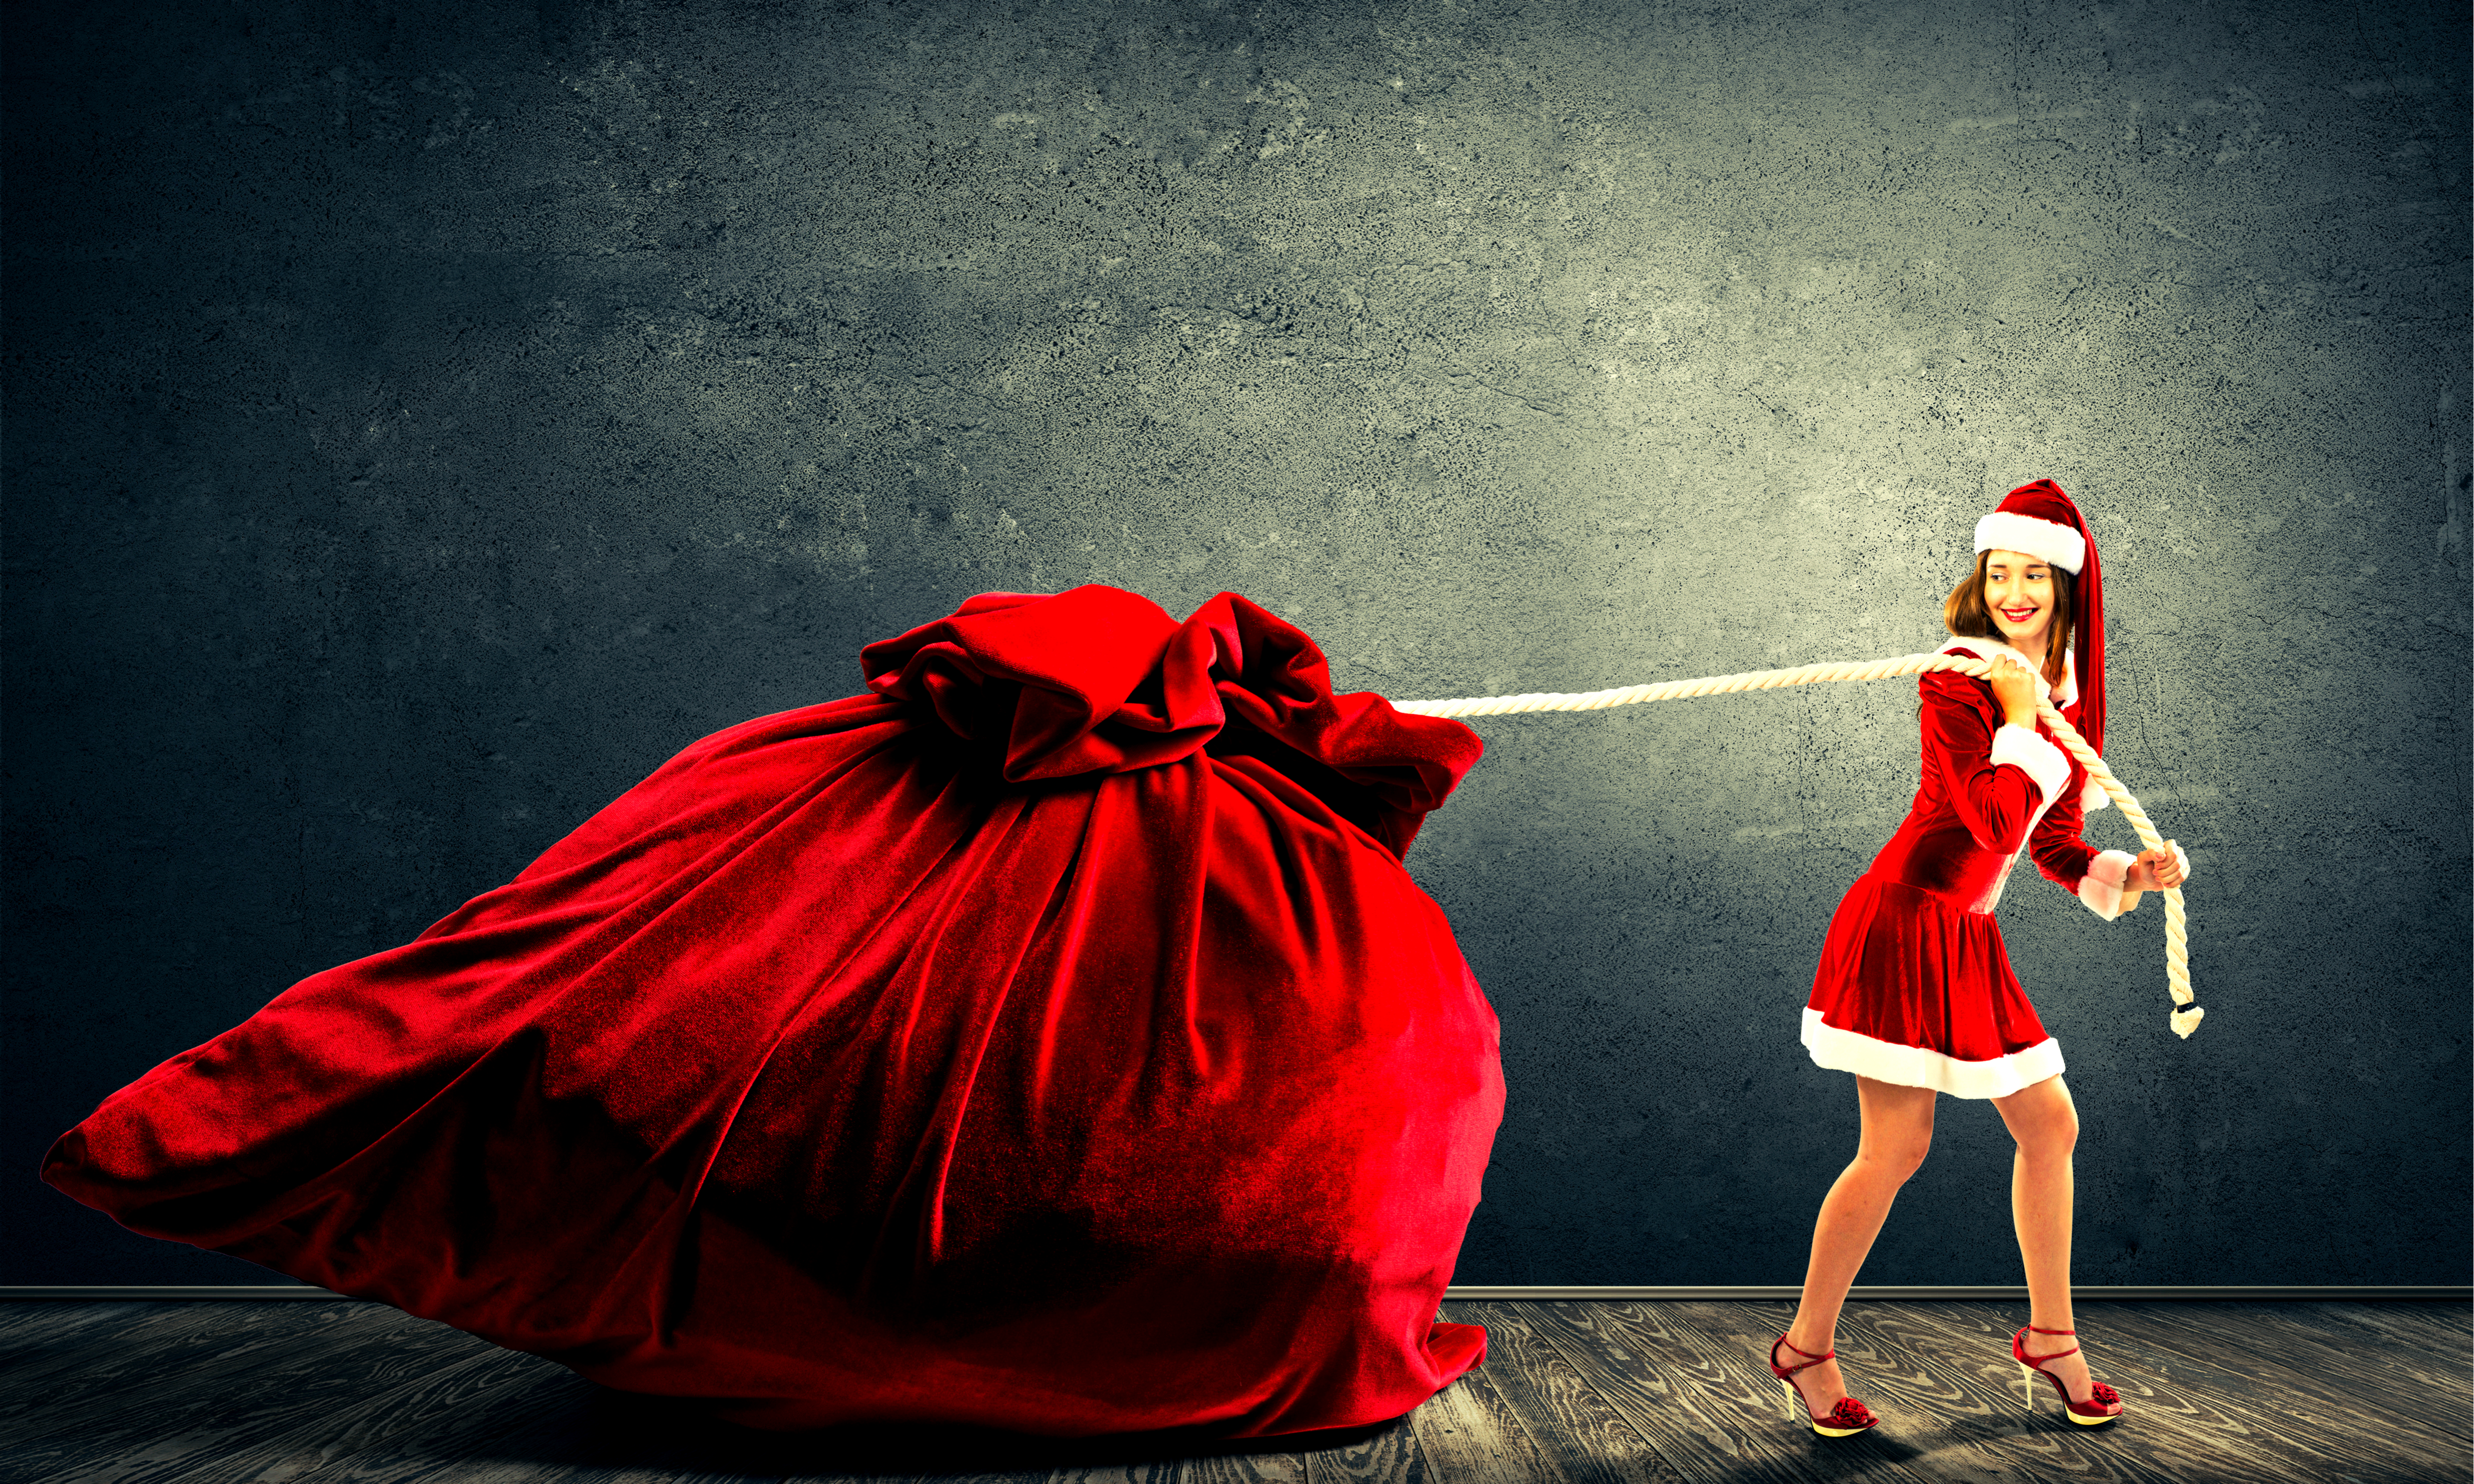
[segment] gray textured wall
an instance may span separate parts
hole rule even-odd
[[[1227,586],[1319,637],[1344,685],[1404,697],[1585,687],[1929,648],[1975,520],[2009,485],[2050,474],[2088,508],[2111,582],[2114,765],[2195,858],[2193,968],[2212,1017],[2187,1044],[2168,1034],[2157,909],[2108,926],[2029,879],[2002,906],[2015,962],[2066,1051],[2083,1116],[2077,1276],[2087,1283],[2462,1282],[2468,1253],[2467,50],[2457,5],[1521,4],[358,5],[304,3],[12,7],[6,151],[9,971],[6,1281],[250,1281],[255,1268],[127,1235],[31,1180],[48,1139],[140,1069],[237,1021],[298,976],[397,943],[513,871],[681,745],[723,724],[857,690],[856,650],[982,590],[1115,582],[1180,612]],[[1502,1014],[1511,1102],[1462,1282],[1796,1282],[1816,1205],[1855,1136],[1853,1080],[1806,1062],[1796,1021],[1831,907],[1904,810],[1916,765],[1909,682],[1481,723],[1491,752],[1413,855]],[[1988,1107],[1946,1102],[1937,1151],[1893,1214],[1863,1282],[2014,1282],[2005,1136]]]

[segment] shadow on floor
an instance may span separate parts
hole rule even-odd
[[[1300,1453],[1367,1447],[1406,1424],[1403,1418],[1370,1425],[1260,1438],[1228,1438],[1205,1426],[1077,1438],[1055,1438],[950,1424],[852,1424],[796,1433],[767,1432],[718,1421],[696,1403],[671,1398],[618,1392],[570,1378],[575,1385],[530,1426],[500,1440],[487,1451],[500,1459],[759,1476],[826,1473],[885,1474],[912,1479],[923,1475],[1026,1474],[1245,1453]]]

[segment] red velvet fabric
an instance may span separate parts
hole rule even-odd
[[[2085,817],[2078,800],[2091,776],[2060,746],[2050,725],[2039,719],[2035,730],[2068,762],[2069,778],[2049,807],[2036,781],[2023,768],[1990,761],[1993,739],[2004,717],[1987,682],[1949,671],[1920,676],[1921,782],[1909,814],[1867,872],[1926,891],[1954,913],[1988,913],[2023,848],[2036,860],[2041,874],[2074,893],[2097,851],[2080,838]],[[1990,645],[1953,651],[1967,658],[1985,658],[1997,650]]]
[[[1831,920],[1807,1004],[1829,1025],[1893,1045],[1928,1048],[1961,1063],[1985,1063],[2045,1042],[2049,1036],[2012,968],[1993,908],[2020,850],[2028,850],[2046,876],[2074,891],[2096,851],[2078,837],[2084,817],[2077,800],[2089,775],[2072,758],[2068,780],[2050,806],[2026,770],[1989,758],[2002,713],[1987,682],[1947,671],[1921,676],[1921,782],[1909,815],[1843,898]],[[2037,733],[2051,742],[2051,729],[2040,720]]]
[[[2105,653],[2101,565],[2097,546],[2082,512],[2058,485],[2047,477],[2010,490],[1997,510],[2070,527],[2086,541],[2080,566],[2074,575],[2072,657],[2079,696],[2062,714],[2100,756],[2103,750],[2106,719]]]
[[[1397,858],[1481,750],[1467,729],[1332,690],[1307,635],[1232,593],[1178,623],[1138,595],[1091,586],[1050,598],[993,593],[862,655],[871,694],[755,719],[697,741],[498,888],[473,899],[405,945],[309,977],[233,1030],[148,1072],[57,1142],[44,1178],[137,1231],[218,1250],[558,1360],[612,1387],[701,1398],[759,1427],[939,1419],[1062,1435],[1209,1424],[1240,1437],[1355,1424],[1405,1413],[1483,1357],[1483,1330],[1436,1322],[1502,1108],[1496,1024],[1441,914]]]

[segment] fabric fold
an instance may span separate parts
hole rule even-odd
[[[862,653],[868,694],[753,719],[692,743],[518,873],[402,945],[303,979],[243,1024],[139,1077],[55,1144],[44,1178],[138,1232],[217,1249],[558,1360],[609,1386],[709,1399],[728,1418],[764,1427],[936,1419],[1063,1435],[1200,1425],[1248,1437],[1380,1421],[1413,1409],[1483,1354],[1483,1331],[1436,1322],[1503,1103],[1495,1020],[1439,911],[1398,858],[1480,753],[1466,727],[1331,691],[1324,658],[1302,632],[1232,593],[1178,624],[1139,595],[1090,586],[1058,595],[991,594]]]

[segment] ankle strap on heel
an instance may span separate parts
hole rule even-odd
[[[2075,1346],[2064,1351],[2031,1357],[2028,1352],[2025,1338],[2030,1333],[2057,1336],[2074,1336],[2075,1330],[2050,1330],[2030,1326],[2024,1328],[2013,1335],[2013,1355],[2024,1364],[2038,1369],[2046,1362],[2080,1352],[2080,1348]]]
[[[1782,1335],[1774,1344],[1770,1354],[1769,1363],[1774,1374],[1783,1378],[1788,1378],[1822,1362],[1834,1358],[1835,1351],[1817,1355],[1801,1350]],[[1805,1359],[1799,1365],[1781,1367],[1776,1362],[1777,1349],[1782,1346]]]

